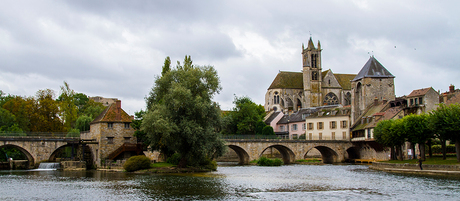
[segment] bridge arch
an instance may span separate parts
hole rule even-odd
[[[249,155],[247,151],[241,147],[236,145],[228,145],[229,148],[235,151],[238,156],[239,160],[239,162],[238,164],[242,165],[249,164],[250,160],[250,159]]]
[[[284,164],[289,164],[295,162],[295,155],[293,151],[289,148],[288,147],[283,145],[276,144],[265,148],[260,154],[259,157],[260,158],[264,152],[268,149],[273,147],[281,153]]]
[[[29,161],[29,167],[33,167],[35,163],[35,160],[31,153],[27,150],[20,146],[12,144],[7,144],[0,146],[0,148],[6,148],[4,147],[8,148],[9,147],[14,148],[18,150],[26,156],[28,161]]]
[[[326,146],[317,146],[310,149],[305,153],[304,158],[305,158],[308,153],[309,152],[313,149],[316,148],[321,154],[322,159],[323,163],[330,164],[334,163],[339,161],[339,156],[336,151]]]

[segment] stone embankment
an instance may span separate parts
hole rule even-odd
[[[460,177],[460,165],[437,165],[423,164],[422,166],[423,170],[420,169],[418,164],[411,164],[407,163],[401,164],[397,164],[381,162],[373,162],[369,169],[371,169],[389,172],[413,174],[430,175],[453,176]]]

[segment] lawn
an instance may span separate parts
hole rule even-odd
[[[460,163],[457,162],[457,158],[455,157],[446,157],[446,160],[442,160],[442,156],[433,156],[432,158],[428,157],[426,157],[426,160],[422,162],[422,164],[426,164],[443,165],[456,165],[460,164]],[[388,163],[397,163],[404,164],[402,163],[416,164],[418,163],[418,159],[412,159],[410,160],[405,160],[401,161],[399,160],[395,160],[385,161]]]

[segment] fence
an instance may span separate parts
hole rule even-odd
[[[75,133],[61,132],[0,132],[0,137],[4,136],[5,137],[44,137],[48,138],[57,137],[69,137],[80,138],[75,136]],[[78,136],[80,135],[78,134],[77,134]]]

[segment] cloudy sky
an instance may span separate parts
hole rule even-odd
[[[265,92],[279,71],[301,72],[301,47],[311,36],[315,43],[321,40],[323,70],[331,69],[335,73],[358,73],[372,54],[396,77],[395,82],[397,96],[407,95],[413,90],[432,86],[436,90],[446,91],[451,83],[460,88],[460,1],[426,1],[422,0],[394,1],[365,1],[361,0],[345,1],[339,0],[319,1],[296,0],[292,1],[248,0],[214,1],[123,1],[119,0],[95,1],[91,0],[67,1],[39,1],[5,0],[0,7],[0,90],[6,93],[24,96],[33,96],[40,89],[53,89],[57,93],[65,80],[73,90],[92,96],[120,98],[125,111],[131,114],[146,107],[144,98],[153,86],[155,77],[160,74],[165,57],[170,56],[173,62],[182,61],[185,55],[190,55],[195,65],[213,65],[218,71],[223,89],[215,98],[223,109],[232,109],[233,96],[248,96],[255,102],[263,105]]]

